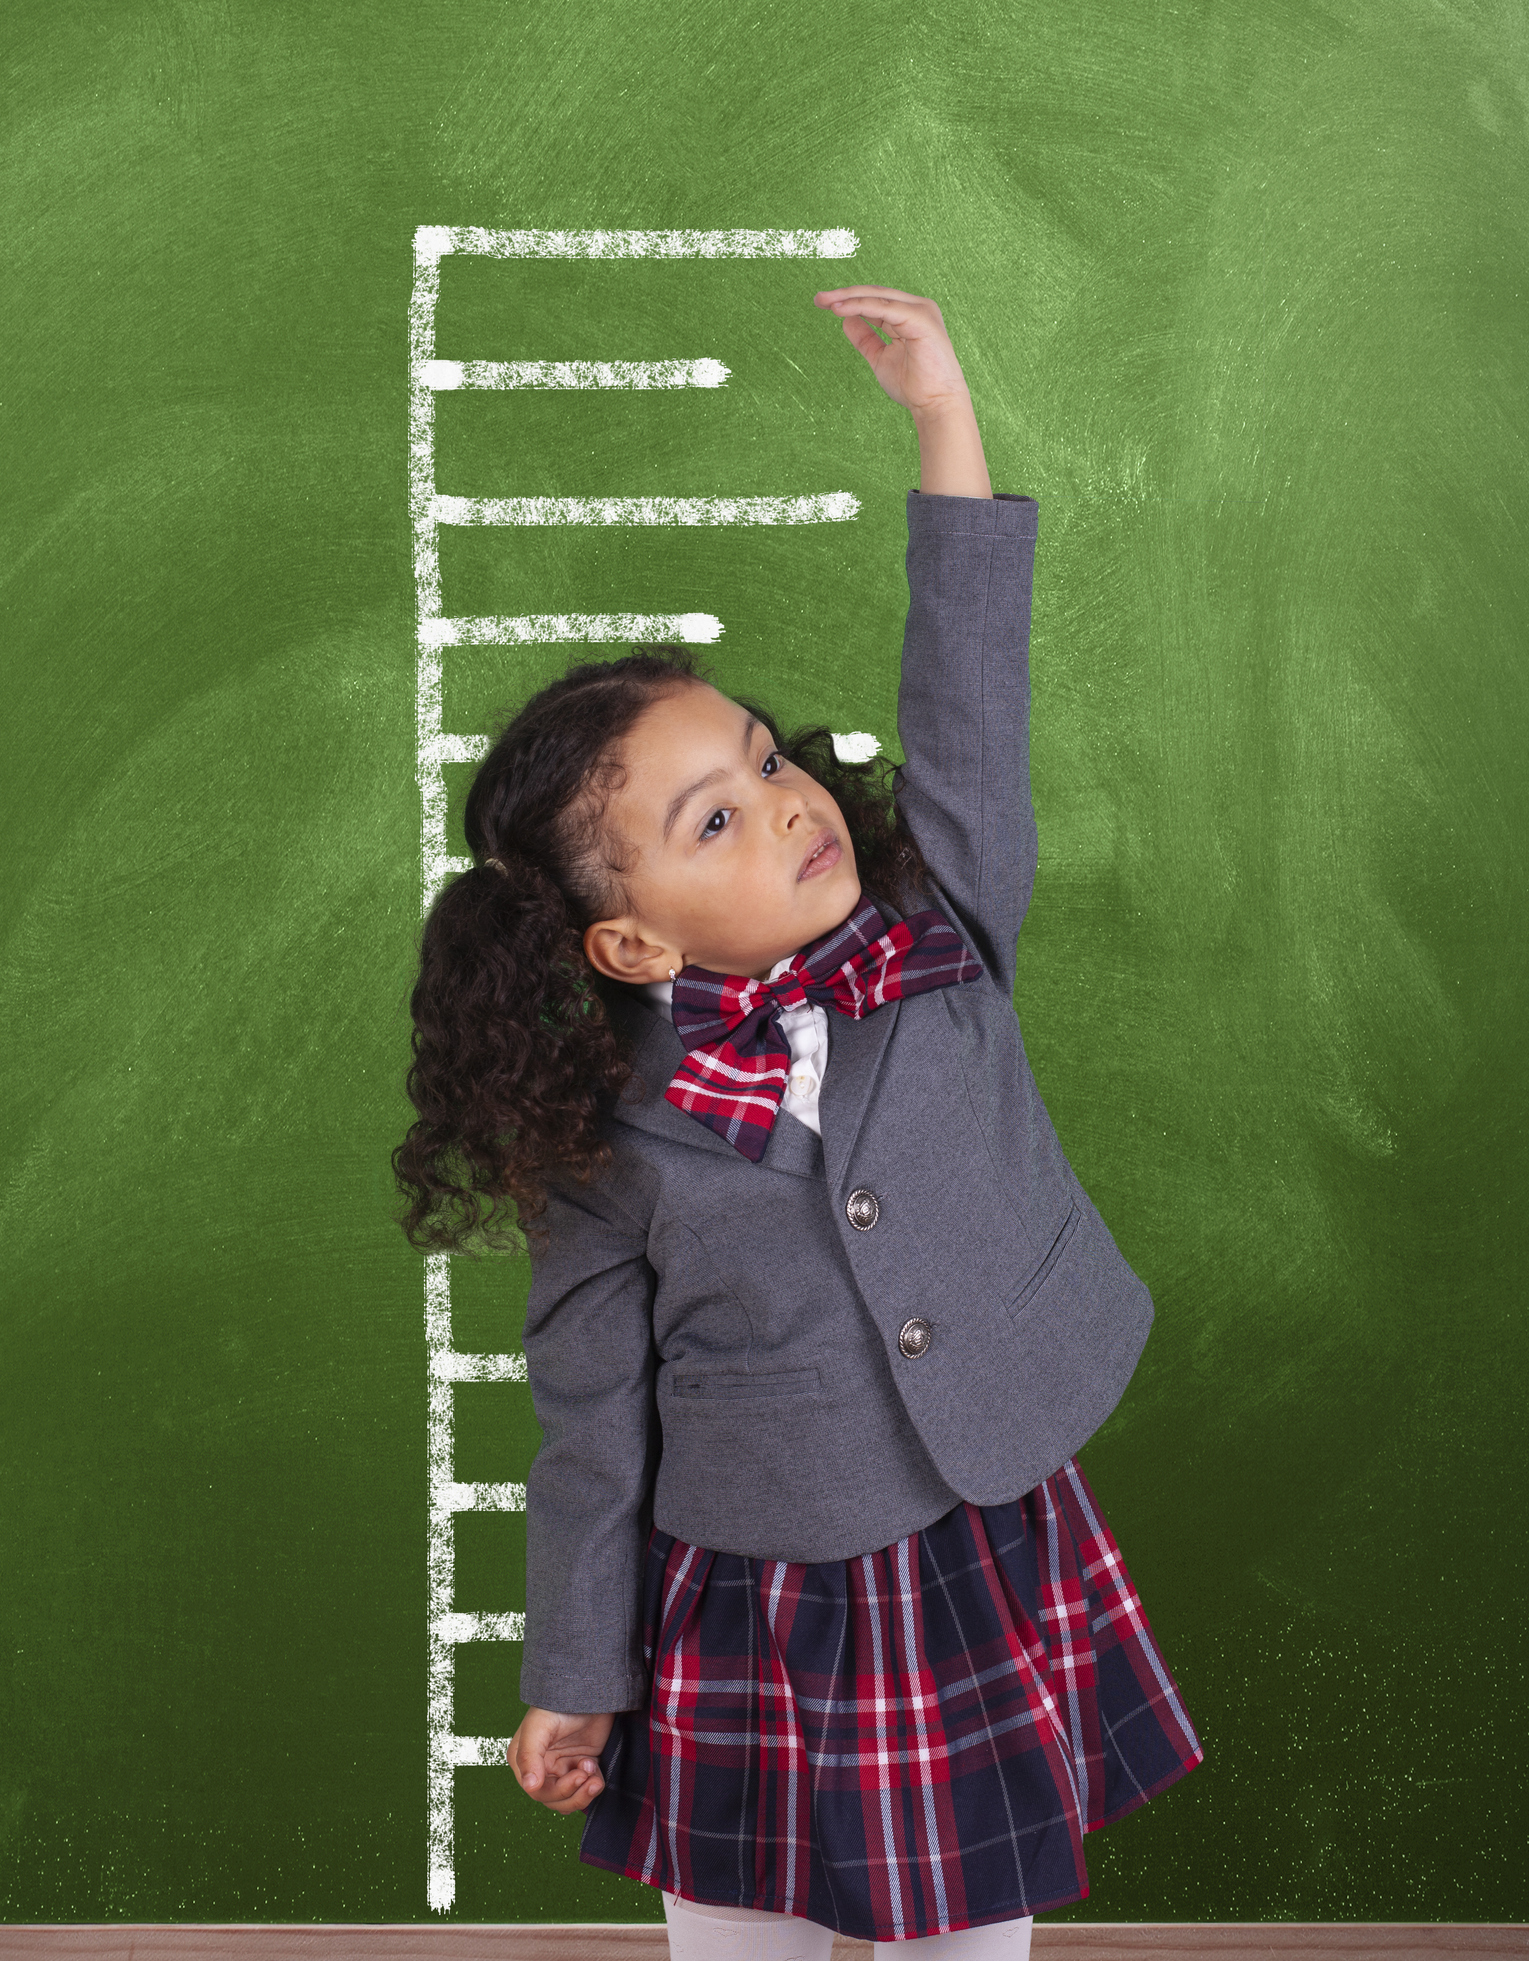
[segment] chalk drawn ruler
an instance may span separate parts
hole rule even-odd
[[[504,258],[650,259],[777,258],[842,260],[854,256],[859,242],[852,231],[510,231],[422,226],[416,230],[409,321],[409,494],[417,607],[416,772],[421,800],[421,885],[423,914],[448,878],[472,863],[448,851],[445,765],[478,760],[489,748],[487,736],[448,733],[442,726],[443,660],[452,647],[545,642],[712,642],[724,631],[713,614],[561,614],[454,618],[443,615],[438,533],[443,525],[647,524],[796,524],[854,519],[861,506],[850,492],[748,497],[564,497],[492,499],[442,495],[435,485],[435,395],[445,390],[524,388],[677,388],[725,386],[730,371],[713,356],[655,361],[487,361],[436,358],[435,331],[441,258],[453,253]],[[430,1908],[444,1913],[455,1905],[454,1772],[461,1767],[504,1764],[508,1737],[460,1736],[454,1729],[454,1657],[460,1642],[524,1640],[524,1615],[454,1612],[454,1517],[464,1511],[525,1510],[525,1485],[455,1482],[453,1386],[459,1381],[527,1382],[524,1354],[462,1354],[453,1347],[449,1255],[428,1255],[424,1263],[425,1326],[429,1361],[428,1730],[428,1883]]]

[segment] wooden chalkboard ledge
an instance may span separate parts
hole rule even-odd
[[[625,1923],[513,1924],[464,1923],[262,1924],[18,1924],[0,1925],[0,1956],[80,1957],[80,1961],[279,1961],[668,1961],[665,1927]],[[1529,1955],[1529,1925],[1474,1923],[1070,1923],[1048,1926],[1043,1922],[1034,1930],[1033,1957],[1068,1956],[1073,1961],[1129,1961],[1148,1954],[1162,1961],[1184,1958],[1300,1956],[1305,1961],[1390,1961],[1399,1954],[1425,1961],[1432,1957]],[[871,1961],[872,1944],[839,1938],[832,1961]],[[919,1943],[909,1942],[911,1961]]]

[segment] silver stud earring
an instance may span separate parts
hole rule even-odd
[[[671,982],[675,981],[677,977],[675,969],[671,967],[668,971],[670,980]]]

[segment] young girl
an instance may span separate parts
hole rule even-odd
[[[1013,1008],[1017,940],[1038,861],[1028,770],[1030,586],[1038,516],[1033,498],[992,493],[970,397],[936,304],[892,289],[856,286],[817,294],[918,431],[922,479],[907,499],[909,601],[898,708],[902,768],[840,762],[824,728],[785,737],[766,708],[716,692],[676,647],[576,667],[527,703],[481,765],[465,813],[475,865],[440,894],[424,931],[410,1092],[420,1116],[395,1158],[413,1244],[449,1248],[524,1227],[534,1267],[523,1341],[543,1443],[527,1478],[526,1714],[506,1753],[524,1789],[555,1811],[585,1810],[580,1859],[663,1888],[672,1951],[684,1961],[745,1947],[763,1961],[828,1961],[834,1932],[879,1943],[914,1938],[1024,1961],[1033,1914],[1087,1896],[1083,1835],[1136,1808],[1201,1762],[1201,1747],[1076,1454],[1119,1400],[1145,1342],[1153,1306],[1070,1167],[1035,1086]]]

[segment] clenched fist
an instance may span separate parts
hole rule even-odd
[[[531,1707],[507,1747],[506,1758],[525,1792],[559,1813],[585,1810],[604,1787],[597,1760],[614,1724],[614,1714],[564,1714]]]

